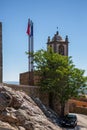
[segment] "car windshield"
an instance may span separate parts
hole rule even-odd
[[[74,115],[66,115],[65,117],[68,119],[73,119],[71,120],[76,119],[76,116]]]

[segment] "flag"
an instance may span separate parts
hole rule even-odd
[[[31,28],[30,19],[28,20],[28,24],[26,33],[30,36],[31,32]]]

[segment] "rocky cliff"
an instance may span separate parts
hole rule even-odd
[[[34,100],[23,92],[13,90],[10,88],[6,86],[1,85],[0,88],[0,130],[59,130],[60,128],[57,124],[56,115],[51,113],[50,111],[46,112],[47,110],[46,108],[45,110],[43,106],[40,102],[38,108],[38,100]],[[42,107],[43,109],[43,111],[39,108]],[[45,115],[44,113],[45,111]]]

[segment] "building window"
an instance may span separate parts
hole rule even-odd
[[[64,47],[65,46],[61,45],[59,47],[59,54],[64,55]]]

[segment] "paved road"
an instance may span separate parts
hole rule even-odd
[[[62,130],[87,130],[87,116],[85,115],[80,114],[76,114],[77,116],[77,121],[78,119],[77,126],[74,128],[62,128]]]

